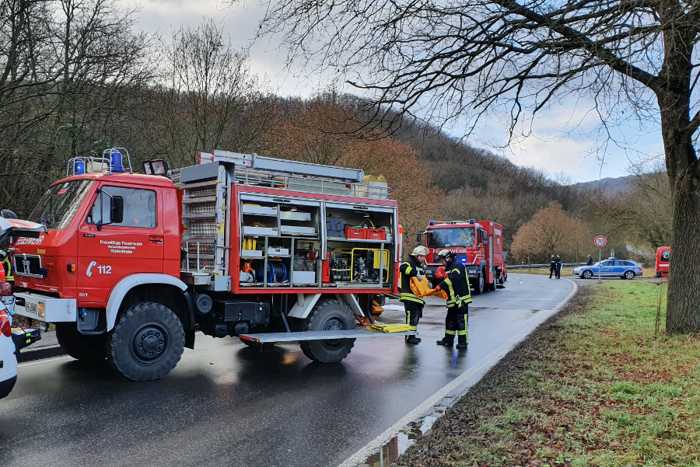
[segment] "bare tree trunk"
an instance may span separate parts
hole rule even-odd
[[[692,133],[689,129],[690,122],[688,94],[668,92],[658,96],[661,113],[661,123],[667,170],[673,194],[673,224],[672,257],[669,279],[667,318],[667,333],[687,333],[700,332],[700,169],[692,142]]]
[[[667,333],[687,333],[700,331],[700,179],[696,166],[695,170],[691,170],[679,175],[672,182],[674,195],[672,255],[669,280],[667,319]]]

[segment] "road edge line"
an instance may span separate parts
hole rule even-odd
[[[339,464],[339,467],[354,467],[364,462],[367,458],[385,445],[388,441],[405,427],[426,414],[448,396],[452,397],[452,401],[446,405],[450,407],[459,401],[463,395],[510,352],[543,324],[560,312],[578,292],[579,286],[575,281],[565,278],[569,283],[573,285],[572,289],[563,301],[555,307],[533,328],[526,332],[518,334],[515,340],[498,348],[487,355],[480,365],[468,369],[459,376],[444,386],[400,419],[390,427],[359,450]]]

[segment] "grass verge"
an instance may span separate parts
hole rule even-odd
[[[618,281],[584,288],[560,317],[544,325],[507,357],[437,422],[429,433],[408,450],[397,462],[401,465],[670,465],[700,465],[700,336],[654,336],[658,286],[647,281]]]

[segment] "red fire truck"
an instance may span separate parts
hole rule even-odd
[[[655,261],[655,267],[656,277],[660,278],[660,277],[669,275],[670,260],[671,258],[671,246],[662,246],[657,248],[656,252]]]
[[[429,248],[428,263],[428,271],[433,272],[440,266],[437,260],[437,253],[444,248],[453,252],[458,260],[465,265],[469,274],[472,291],[477,294],[493,290],[504,285],[507,279],[507,272],[503,247],[504,247],[503,226],[490,220],[480,220],[470,219],[466,221],[430,221],[425,232],[420,235],[420,240]]]
[[[362,327],[372,320],[372,307],[385,294],[396,293],[398,262],[401,258],[397,203],[389,198],[386,184],[365,183],[363,171],[216,150],[198,155],[199,164],[171,172],[163,159],[144,163],[145,174],[132,173],[127,151],[114,147],[98,158],[75,158],[70,161],[69,175],[51,185],[29,217],[46,227],[38,238],[19,238],[14,244],[17,314],[56,324],[58,341],[68,354],[79,359],[109,361],[116,370],[131,380],[153,380],[165,376],[178,362],[185,347],[193,348],[196,330],[215,337],[236,336],[250,346],[276,342],[299,342],[304,353],[315,362],[338,362],[348,355],[356,338],[379,335]],[[410,331],[392,335],[414,334]]]

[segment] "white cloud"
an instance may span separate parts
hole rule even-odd
[[[286,65],[287,52],[280,37],[268,36],[256,40],[259,22],[263,18],[266,7],[263,2],[254,0],[242,1],[215,0],[123,0],[120,5],[125,9],[136,9],[136,27],[143,32],[165,36],[182,27],[191,27],[211,19],[222,27],[225,35],[232,46],[241,50],[247,50],[249,54],[249,66],[252,72],[268,84],[271,90],[283,96],[310,96],[323,90],[333,83],[333,77],[328,73],[308,73],[298,67],[289,69]]]

